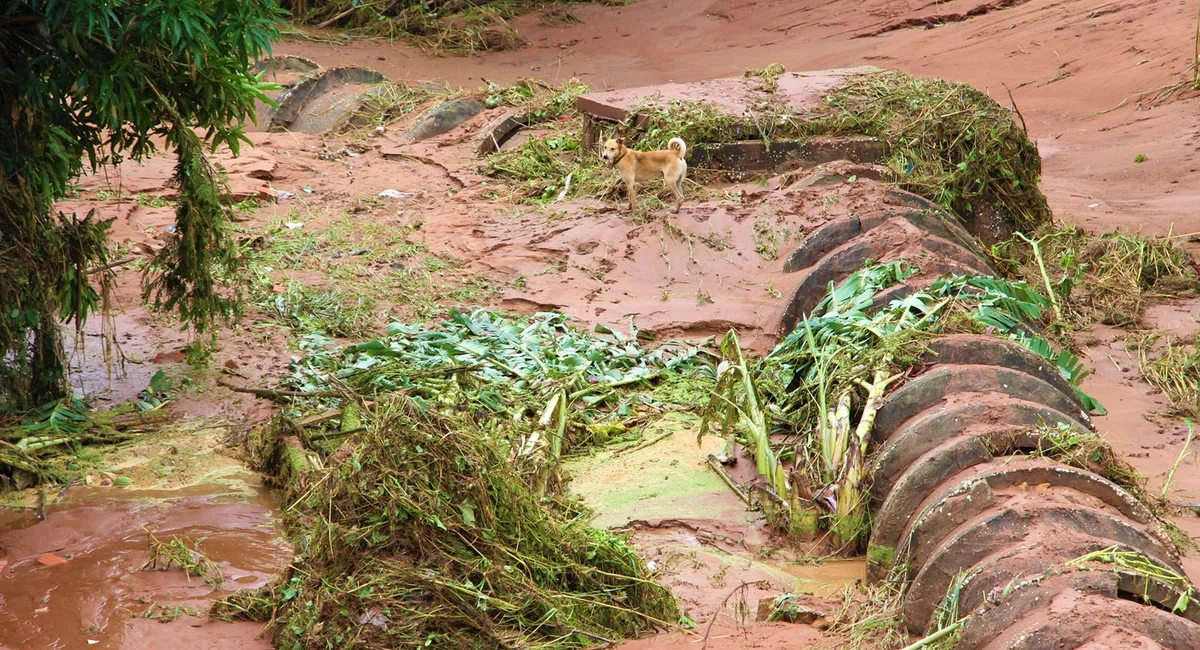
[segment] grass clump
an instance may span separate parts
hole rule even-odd
[[[508,21],[516,16],[559,3],[542,0],[401,0],[391,1],[367,0],[286,0],[280,3],[302,22],[323,27],[337,25],[354,35],[379,38],[406,39],[433,54],[471,55],[486,51],[497,51],[515,48],[526,42]],[[625,0],[592,0],[601,4],[626,4]],[[566,11],[551,15],[564,16],[560,22],[571,22]],[[589,0],[571,0],[573,4],[585,3]]]
[[[299,332],[308,333],[317,332],[331,337],[344,338],[365,336],[379,325],[380,319],[376,302],[368,296],[360,295],[335,287],[311,287],[299,282],[293,281],[287,284],[284,291],[260,303],[269,313]]]
[[[1070,561],[1066,565],[1084,570],[1092,570],[1093,565],[1106,565],[1119,572],[1134,574],[1146,579],[1148,589],[1151,582],[1161,584],[1174,592],[1176,599],[1172,606],[1172,612],[1177,613],[1184,612],[1196,597],[1196,592],[1187,577],[1169,568],[1161,566],[1158,562],[1137,551],[1125,550],[1116,545],[1090,553]],[[1153,604],[1147,594],[1143,594],[1144,601],[1148,604]]]
[[[930,199],[962,217],[995,215],[1018,230],[1030,231],[1051,219],[1051,211],[1038,187],[1042,163],[1035,145],[1028,137],[1023,126],[1014,122],[1011,112],[968,85],[941,80],[918,78],[895,72],[880,71],[849,77],[845,84],[826,95],[827,106],[803,118],[808,135],[859,135],[883,138],[892,150],[888,165],[898,173],[901,187]]]
[[[365,129],[373,129],[379,126],[385,126],[436,100],[445,99],[457,93],[450,88],[437,86],[428,82],[416,83],[404,83],[386,82],[377,86],[376,89],[364,96],[360,105],[343,123],[341,131],[345,133]]]
[[[1154,500],[1145,489],[1145,478],[1118,455],[1104,438],[1094,433],[1077,431],[1061,421],[1054,428],[1044,424],[1038,427],[1039,447],[1029,455],[1048,457],[1062,464],[1089,471],[1109,480],[1132,494],[1146,504],[1153,505]]]
[[[1140,356],[1142,378],[1155,387],[1161,390],[1170,402],[1173,409],[1191,418],[1200,417],[1200,345],[1194,344],[1190,345],[1167,339],[1162,349],[1152,358],[1145,345],[1141,347]]]
[[[485,105],[490,108],[504,106],[525,109],[525,123],[530,126],[548,122],[552,122],[569,115],[574,111],[575,101],[581,95],[590,91],[589,87],[577,79],[572,78],[558,87],[536,79],[524,79],[510,86],[488,85]]]
[[[175,538],[168,542],[162,542],[152,532],[148,532],[149,559],[141,569],[169,570],[174,565],[182,569],[189,580],[194,576],[201,578],[209,586],[218,587],[223,583],[224,579],[219,566],[198,550],[199,540],[190,546],[183,539]]]
[[[285,386],[315,395],[293,401],[279,427],[247,438],[268,451],[250,454],[277,472],[290,502],[286,510],[299,559],[284,576],[264,590],[237,593],[213,606],[211,616],[268,622],[276,647],[465,648],[536,647],[553,649],[592,647],[679,623],[680,614],[670,592],[654,582],[647,566],[623,539],[582,524],[584,512],[563,496],[558,461],[565,454],[609,442],[638,428],[660,399],[686,399],[696,391],[683,380],[704,368],[694,347],[670,344],[646,350],[635,327],[627,333],[604,327],[594,334],[576,330],[559,314],[516,317],[481,311],[454,315],[438,326],[393,323],[386,336],[337,349],[309,336],[308,355],[295,361]]]
[[[1096,320],[1106,324],[1124,327],[1139,324],[1148,304],[1157,299],[1182,296],[1195,292],[1200,283],[1190,256],[1171,238],[1116,232],[1092,236],[1075,227],[1047,225],[1027,236],[1021,235],[992,247],[993,257],[1006,266],[1009,272],[1032,278],[1041,278],[1049,296],[1063,305],[1060,325],[1082,327]]]
[[[745,77],[759,77],[762,81],[762,89],[764,92],[773,93],[778,89],[778,80],[786,71],[785,67],[781,64],[773,63],[763,68],[757,69],[750,69],[745,72]]]
[[[651,579],[645,564],[623,540],[573,521],[573,514],[548,506],[514,468],[502,443],[472,416],[422,407],[409,398],[397,397],[379,405],[373,427],[353,439],[352,446],[313,488],[297,530],[302,558],[271,590],[217,608],[222,615],[264,618],[263,600],[275,602],[269,629],[278,648],[334,647],[397,648],[442,647],[479,648],[525,647],[584,648],[674,624],[680,616],[671,594]]]

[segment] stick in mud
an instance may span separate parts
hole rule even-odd
[[[719,615],[725,608],[731,598],[737,594],[742,593],[744,599],[744,592],[748,587],[755,586],[765,589],[770,587],[769,581],[763,580],[758,581],[743,582],[726,596],[718,608],[713,614],[706,628],[702,643],[701,650],[706,650],[707,644],[714,624]],[[711,455],[709,459],[714,459]]]
[[[218,379],[218,384],[235,392],[255,395],[257,397],[268,399],[293,398],[345,398],[345,393],[334,391],[319,391],[309,392],[289,390],[269,389],[238,387],[222,379]]]
[[[711,454],[706,459],[708,463],[718,474],[727,485],[745,502],[747,506],[751,506],[751,501],[749,496],[729,473],[715,456]]]

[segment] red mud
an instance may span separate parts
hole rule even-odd
[[[513,22],[531,44],[516,50],[468,58],[428,58],[402,43],[357,41],[347,47],[297,41],[278,45],[276,53],[305,55],[326,66],[358,63],[398,80],[444,79],[466,87],[532,76],[555,81],[577,76],[598,90],[729,76],[776,61],[796,71],[872,65],[969,82],[1007,106],[1009,88],[1044,158],[1043,188],[1057,217],[1096,232],[1121,228],[1159,233],[1200,231],[1193,92],[1184,90],[1154,108],[1137,95],[1178,82],[1191,61],[1195,6],[1182,0],[1114,4],[1105,0],[1037,0],[991,3],[870,0],[859,4],[793,0],[643,0],[627,7],[570,6],[582,24],[549,27],[528,15]],[[470,139],[494,113],[484,113],[460,130],[421,144],[402,143],[395,125],[356,158],[322,156],[325,140],[297,134],[251,134],[257,146],[235,161],[222,155],[235,198],[255,196],[264,185],[297,195],[259,209],[244,228],[256,232],[272,221],[298,221],[317,228],[387,188],[418,194],[353,212],[352,217],[398,228],[421,222],[415,235],[433,252],[448,254],[509,285],[497,305],[512,310],[559,309],[588,322],[616,323],[637,312],[639,325],[667,336],[716,334],[737,326],[756,350],[768,347],[782,298],[800,277],[780,275],[781,261],[759,259],[750,235],[758,218],[782,229],[810,228],[874,202],[869,190],[836,187],[817,195],[750,187],[742,200],[689,204],[677,218],[659,214],[640,225],[610,204],[585,200],[539,210],[489,201],[487,179],[478,176]],[[211,537],[205,545],[235,584],[258,584],[281,565],[265,506],[189,497],[166,507],[127,502],[52,508],[49,521],[30,526],[23,512],[0,520],[0,551],[10,563],[0,581],[0,647],[85,647],[87,638],[104,647],[206,647],[247,647],[257,628],[129,620],[151,603],[197,604],[211,595],[203,583],[187,583],[179,572],[136,572],[146,553],[141,523],[155,522],[161,534]],[[1166,403],[1136,378],[1137,363],[1107,331],[1089,354],[1095,374],[1084,387],[1110,409],[1096,424],[1158,486],[1183,444],[1177,420],[1146,421]],[[138,306],[137,270],[119,270],[120,333],[130,373],[110,386],[94,352],[97,328],[86,338],[89,357],[75,360],[89,394],[117,401],[136,395],[158,367],[181,371],[186,334]],[[120,174],[85,178],[81,200],[61,206],[115,217],[113,240],[157,249],[173,219],[169,209],[137,205],[132,195],[166,196],[172,161],[158,158],[143,166],[125,165]],[[232,360],[243,383],[271,384],[291,355],[278,328],[246,327],[223,333],[212,369]],[[715,624],[708,648],[804,647],[821,642],[821,633],[806,625],[768,624],[741,629],[727,616]],[[715,613],[738,579],[758,579],[729,571],[724,589],[710,584],[716,568],[703,560],[690,574],[683,563],[671,579],[697,609]],[[265,408],[213,384],[209,376],[203,392],[185,396],[170,408],[177,413],[262,417]],[[1196,331],[1196,305],[1152,308],[1148,321],[1166,328]],[[1194,456],[1178,472],[1169,494],[1175,501],[1200,501],[1200,477]],[[700,637],[681,633],[629,643],[627,648],[696,648]],[[64,566],[46,567],[28,560],[48,551],[72,556]],[[101,200],[96,191],[111,188],[126,194],[125,201]],[[1200,536],[1200,518],[1179,520],[1186,533]],[[1195,558],[1184,562],[1192,576],[1200,575]],[[50,613],[34,614],[48,594]],[[327,148],[339,152],[347,141],[330,140]]]
[[[57,648],[270,647],[267,643],[254,644],[259,625],[222,625],[187,616],[169,625],[141,618],[153,608],[189,607],[203,611],[212,599],[240,588],[255,588],[268,582],[291,559],[291,549],[281,540],[272,520],[273,499],[257,488],[253,501],[233,494],[215,484],[174,491],[139,491],[81,487],[70,490],[65,504],[47,507],[47,520],[38,522],[32,512],[8,511],[0,515],[0,564],[7,564],[0,575],[0,648]],[[140,570],[149,558],[147,527],[164,543],[176,538],[199,543],[199,548],[220,566],[225,583],[214,589],[195,576],[189,580],[177,566],[169,570]],[[36,560],[47,552],[67,561],[51,567]]]

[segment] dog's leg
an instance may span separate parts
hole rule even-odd
[[[630,213],[636,213],[637,209],[637,194],[636,181],[632,179],[628,179],[626,182],[628,190],[628,194],[630,205]]]
[[[682,187],[682,173],[674,179],[669,179],[664,174],[664,183],[674,196],[676,203],[675,213],[679,212],[683,202]]]

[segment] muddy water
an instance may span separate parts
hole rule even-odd
[[[260,587],[289,562],[293,554],[276,527],[277,500],[250,476],[241,493],[221,485],[201,485],[175,490],[134,490],[83,487],[69,491],[63,503],[49,506],[46,521],[38,521],[32,512],[10,510],[0,513],[0,564],[7,564],[0,573],[0,648],[227,648],[270,647],[256,638],[259,626],[220,624],[188,616],[169,625],[145,619],[145,614],[154,607],[187,607],[203,610],[213,599],[237,589]],[[215,590],[199,578],[188,579],[180,569],[141,570],[148,558],[148,528],[163,542],[179,537],[190,543],[200,539],[199,549],[220,566],[225,582]],[[38,559],[48,552],[67,562],[48,566]]]

